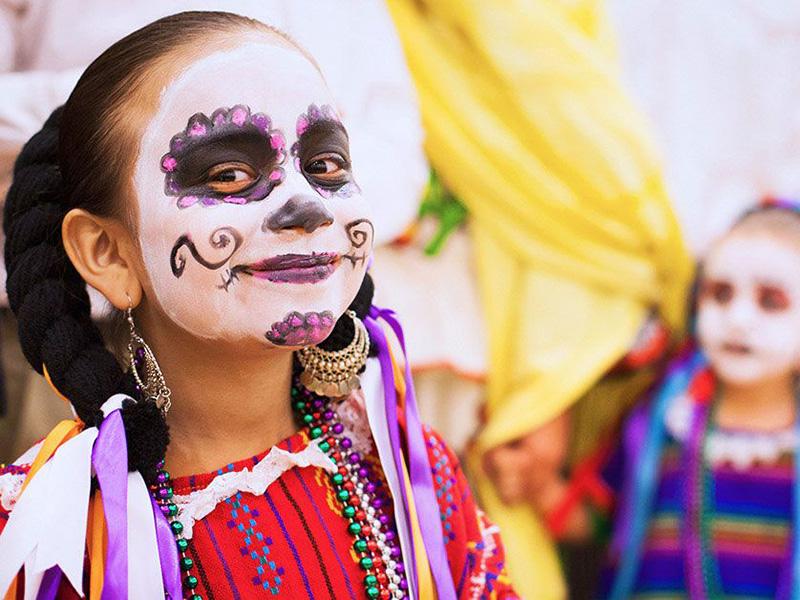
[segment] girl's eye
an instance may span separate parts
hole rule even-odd
[[[781,288],[770,286],[763,286],[758,288],[757,295],[757,300],[760,307],[767,312],[775,312],[788,309],[790,305],[790,299],[787,293]]]
[[[238,193],[248,188],[256,179],[256,172],[249,166],[243,163],[228,163],[215,166],[209,170],[206,179],[206,185],[216,192],[228,195]]]
[[[316,156],[307,163],[304,170],[315,179],[325,183],[338,183],[346,176],[347,170],[347,166],[345,160],[340,156],[336,154],[326,154]]]
[[[730,283],[722,281],[709,281],[703,284],[702,296],[720,305],[726,305],[733,299],[734,293],[734,288]]]

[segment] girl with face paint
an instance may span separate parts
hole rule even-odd
[[[228,13],[183,13],[154,22],[112,46],[87,69],[64,108],[57,110],[21,153],[6,205],[8,292],[27,359],[71,405],[76,414],[13,464],[0,469],[0,592],[28,597],[257,598],[274,595],[295,598],[401,598],[512,597],[498,533],[477,507],[455,457],[434,431],[420,425],[410,378],[402,353],[402,332],[391,312],[372,306],[372,283],[367,272],[375,233],[350,160],[347,131],[315,62],[287,37],[260,23]],[[131,361],[124,371],[90,320],[86,284],[93,286],[129,318]],[[333,384],[326,374],[343,372],[350,378]],[[121,333],[109,345],[126,347],[129,337]]]
[[[670,366],[649,400],[635,409],[624,428],[621,443],[602,476],[606,485],[619,490],[609,561],[602,585],[603,596],[617,600],[650,597],[727,598],[795,598],[800,588],[798,477],[797,461],[800,354],[800,203],[770,200],[747,213],[710,248],[698,279],[695,329],[697,345],[687,345]],[[577,510],[572,517],[574,531],[586,530],[587,515]]]

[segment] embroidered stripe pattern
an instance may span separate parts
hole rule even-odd
[[[792,508],[793,456],[786,452],[775,464],[755,465],[741,471],[725,464],[712,469],[716,497],[711,520],[711,547],[719,567],[721,583],[726,598],[766,599],[775,597],[779,574],[786,560],[790,541]],[[681,459],[680,447],[675,440],[671,440],[662,457],[659,484],[633,599],[685,597],[685,559],[681,533],[685,475]],[[606,588],[612,574],[609,570],[604,577]]]

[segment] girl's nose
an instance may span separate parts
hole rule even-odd
[[[289,229],[300,229],[307,233],[311,233],[321,226],[331,225],[334,220],[334,216],[319,199],[309,196],[298,194],[288,199],[285,204],[266,217],[262,225],[262,231],[269,231],[278,232]]]
[[[755,314],[755,307],[752,302],[743,294],[739,294],[732,303],[728,311],[730,322],[735,326],[741,328],[746,328],[751,322]]]

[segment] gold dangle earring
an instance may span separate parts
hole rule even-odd
[[[315,346],[303,348],[297,351],[298,360],[303,368],[300,378],[300,383],[307,389],[320,395],[331,397],[342,397],[359,388],[360,384],[358,373],[366,362],[369,350],[369,337],[365,326],[352,309],[345,312],[353,320],[355,332],[352,342],[346,347],[337,351],[328,351]]]
[[[129,325],[130,333],[130,338],[127,349],[130,370],[145,400],[154,402],[165,417],[171,406],[171,391],[167,385],[159,365],[151,349],[136,331],[135,325],[132,314],[132,302],[129,296],[129,305],[126,311],[126,319]]]

